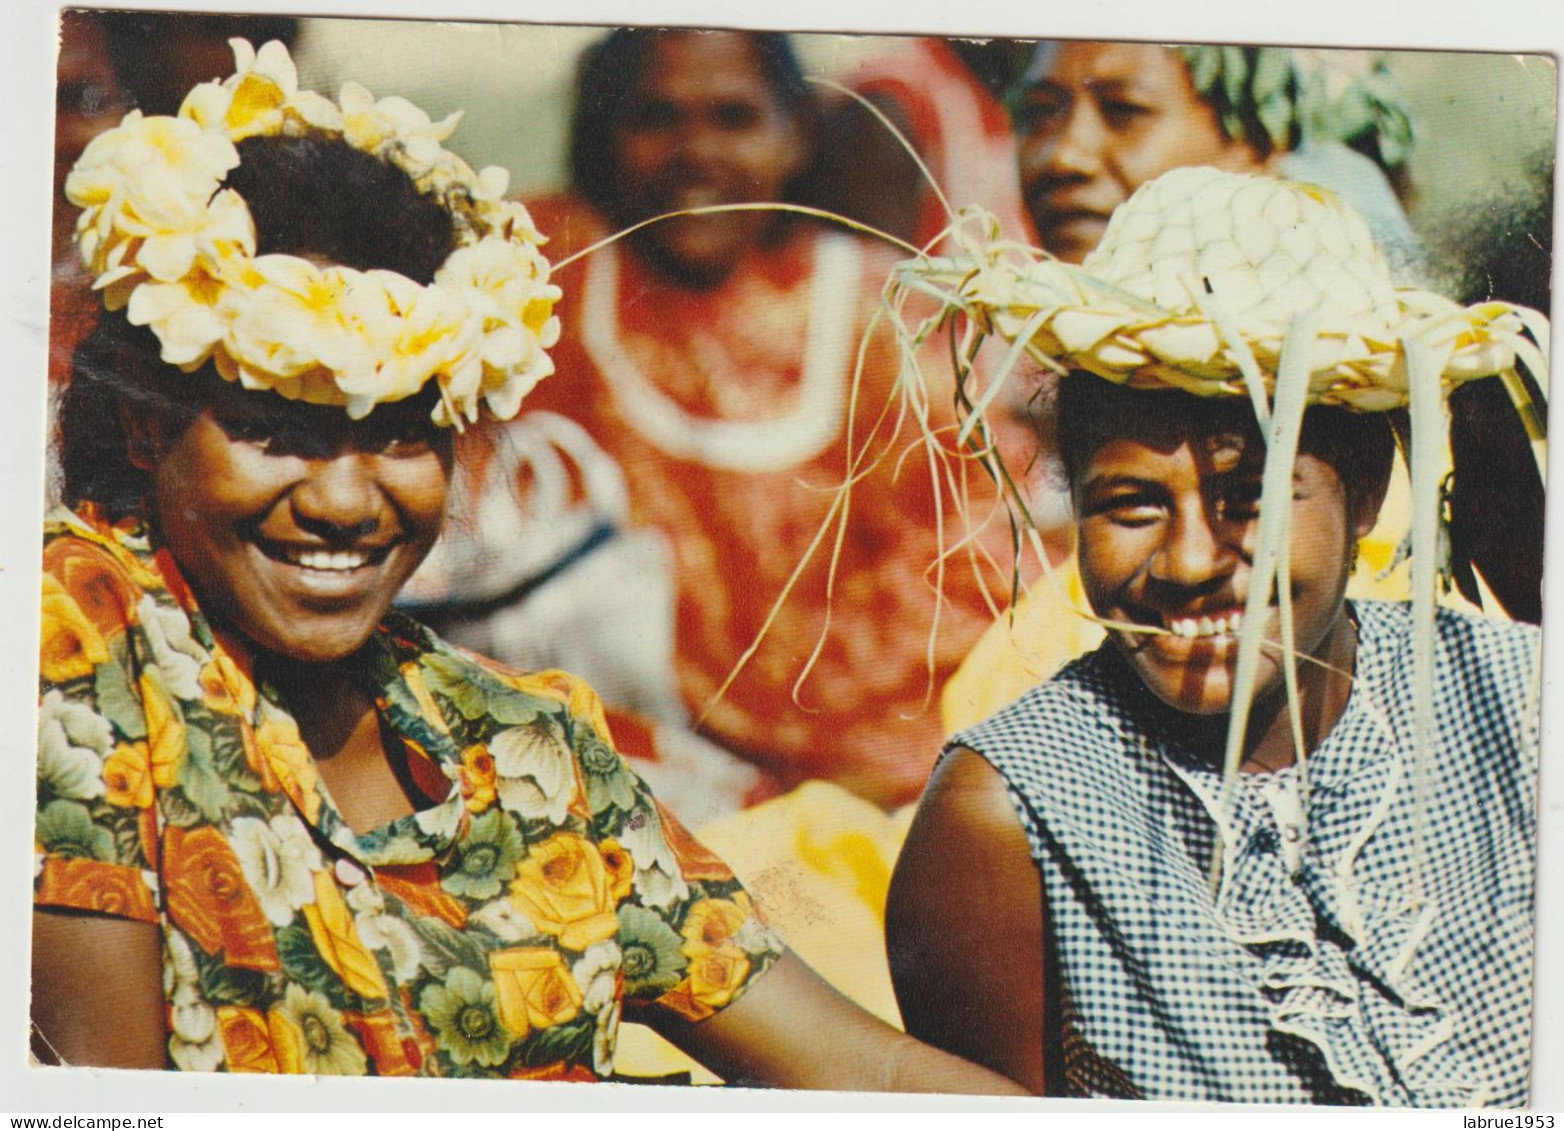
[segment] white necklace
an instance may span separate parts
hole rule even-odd
[[[860,252],[853,239],[837,233],[818,233],[814,240],[808,311],[796,405],[784,415],[761,421],[732,421],[694,417],[652,384],[629,357],[620,339],[617,301],[620,263],[616,244],[589,257],[582,293],[581,334],[586,352],[623,407],[625,418],[636,431],[667,455],[724,470],[755,472],[775,471],[799,465],[824,451],[837,439],[844,421],[856,288],[860,275]],[[719,373],[717,380],[733,379]]]

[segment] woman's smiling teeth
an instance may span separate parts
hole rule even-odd
[[[270,556],[305,569],[341,573],[350,572],[371,563],[377,555],[361,550],[331,550],[315,548],[305,549],[286,547],[272,547]]]
[[[1172,618],[1167,621],[1167,631],[1174,635],[1189,638],[1224,636],[1238,637],[1242,622],[1242,613],[1237,610],[1228,615],[1214,618],[1204,616],[1197,618]]]

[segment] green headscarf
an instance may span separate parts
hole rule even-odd
[[[1404,164],[1413,138],[1413,126],[1398,86],[1382,55],[1375,55],[1366,67],[1351,70],[1336,63],[1337,52],[1302,52],[1280,47],[1243,47],[1227,45],[1184,45],[1169,47],[1186,63],[1195,92],[1213,107],[1226,134],[1244,141],[1263,156],[1276,149],[1293,149],[1310,142],[1339,142],[1366,153],[1388,170]]]

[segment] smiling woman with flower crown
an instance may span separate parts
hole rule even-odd
[[[909,1040],[833,994],[762,925],[731,871],[687,837],[613,751],[601,707],[587,686],[562,672],[523,675],[454,650],[388,605],[438,536],[451,478],[453,427],[510,414],[551,366],[556,290],[526,210],[503,200],[505,173],[472,170],[440,144],[456,125],[348,84],[339,104],[300,89],[285,49],[235,42],[238,74],[193,90],[176,119],[133,114],[90,144],[68,182],[80,248],[110,313],[78,351],[61,427],[67,510],[52,511],[45,530],[34,915],[34,1048],[48,1062],[189,1070],[594,1079],[612,1073],[616,1029],[626,1009],[732,1080],[799,1087],[1008,1090],[1008,1082]]]

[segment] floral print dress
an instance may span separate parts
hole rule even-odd
[[[735,1000],[781,953],[730,870],[672,820],[613,749],[600,703],[587,685],[561,672],[521,675],[456,651],[410,620],[391,614],[354,660],[385,725],[406,747],[409,774],[438,804],[357,836],[338,813],[293,720],[239,647],[214,635],[173,562],[134,519],[110,526],[90,504],[76,514],[56,509],[45,526],[34,906],[72,909],[158,924],[164,938],[163,979],[169,1064],[179,1070],[498,1077],[588,1080],[610,1075],[620,1011],[627,1004],[701,1021]]]

